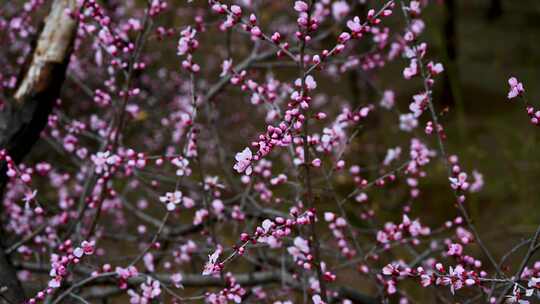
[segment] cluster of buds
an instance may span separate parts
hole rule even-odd
[[[197,33],[196,29],[190,27],[186,27],[181,33],[181,37],[178,42],[177,51],[178,56],[187,56],[182,62],[182,66],[184,69],[193,73],[196,73],[200,71],[200,66],[193,62],[193,54],[199,45],[198,41],[195,37]]]
[[[28,304],[34,304],[45,299],[46,296],[52,294],[54,290],[60,287],[62,282],[69,274],[68,266],[78,264],[84,256],[94,255],[95,247],[94,242],[84,241],[77,247],[73,247],[72,240],[67,240],[59,245],[58,250],[63,254],[51,254],[51,269],[49,273],[51,278],[48,283],[48,287],[41,291],[37,292],[36,296],[28,300]]]
[[[337,241],[337,243],[342,255],[349,259],[353,258],[356,254],[355,250],[350,247],[346,239],[345,233],[345,229],[348,224],[346,220],[342,217],[337,217],[334,213],[330,212],[325,212],[324,217],[325,221],[329,223],[329,227],[334,237]]]
[[[377,236],[377,241],[389,249],[390,242],[397,241],[407,241],[407,238],[410,237],[410,241],[414,246],[420,243],[418,237],[431,235],[431,229],[426,226],[422,226],[418,219],[411,221],[405,213],[403,216],[402,223],[397,225],[391,222],[386,223],[383,230],[378,231]]]

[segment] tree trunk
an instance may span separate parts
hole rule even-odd
[[[42,131],[45,127],[55,102],[59,97],[69,60],[77,26],[76,21],[66,15],[66,10],[76,10],[76,0],[55,0],[52,5],[29,61],[27,68],[21,72],[17,88],[12,99],[0,113],[0,149],[5,149],[17,164],[29,153],[32,147],[39,138]],[[2,249],[6,244],[0,244],[0,287],[0,298],[7,302],[14,303],[21,303],[25,301],[24,292],[13,268],[9,258]],[[0,190],[2,195],[8,180],[6,176],[6,164],[2,164],[0,171]]]
[[[490,0],[489,6],[488,10],[487,15],[488,20],[493,21],[497,19],[502,16],[503,9],[501,0]]]

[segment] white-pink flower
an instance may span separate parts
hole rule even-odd
[[[253,156],[251,151],[249,148],[245,148],[243,151],[236,154],[235,158],[237,162],[234,166],[233,168],[239,173],[245,172],[246,175],[250,175],[252,172],[252,168],[251,163]]]
[[[350,8],[346,1],[336,1],[332,3],[332,13],[333,17],[337,20],[341,20],[343,18],[349,13],[350,9]]]
[[[224,77],[225,76],[231,71],[232,67],[232,59],[227,59],[229,60],[224,60],[222,64],[222,73],[221,71],[220,77]]]
[[[361,32],[363,27],[358,16],[356,16],[351,20],[347,21],[347,26],[353,33],[357,34]]]
[[[313,90],[317,88],[317,84],[313,76],[309,75],[305,78],[305,84],[307,89],[309,90]]]
[[[386,109],[390,109],[394,106],[395,102],[395,94],[393,91],[389,90],[385,90],[383,94],[383,97],[380,102],[380,106]]]
[[[455,190],[466,190],[469,188],[469,184],[467,181],[468,176],[467,173],[463,172],[460,172],[457,177],[453,178],[449,178],[449,179],[451,183],[451,187]]]
[[[450,256],[461,256],[463,252],[463,247],[461,244],[453,243],[451,245],[450,243],[447,253]]]
[[[302,1],[296,1],[294,5],[294,9],[298,12],[307,12],[309,8],[308,4],[306,2]]]
[[[403,75],[405,79],[410,79],[414,76],[418,74],[419,70],[418,67],[418,63],[416,59],[412,59],[408,67],[406,67],[403,71]]]
[[[204,269],[202,273],[202,275],[211,275],[217,272],[219,272],[219,267],[215,267],[218,265],[217,261],[221,253],[221,249],[219,248],[211,255],[209,255],[209,259],[207,263],[205,264]]]
[[[313,304],[326,304],[326,302],[324,302],[319,294],[316,294],[312,296],[312,298]]]
[[[183,288],[182,282],[183,278],[182,274],[180,273],[176,273],[171,275],[171,280],[176,288]]]
[[[521,95],[525,90],[523,85],[521,82],[520,83],[516,77],[512,77],[508,79],[508,82],[510,86],[510,90],[508,94],[508,99],[512,99],[517,97]]]
[[[180,191],[176,191],[174,192],[168,192],[164,195],[166,196],[162,196],[158,199],[162,202],[165,203],[168,211],[174,211],[176,207],[176,205],[180,204],[182,201],[182,192]]]

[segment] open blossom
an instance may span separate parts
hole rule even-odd
[[[181,56],[185,55],[190,52],[190,50],[196,49],[198,46],[198,42],[195,38],[197,32],[198,31],[190,27],[185,28],[181,33],[181,37],[178,42],[177,50],[177,54]]]
[[[346,1],[336,1],[332,3],[332,13],[333,17],[337,20],[341,20],[342,19],[349,13],[350,9],[350,8]]]
[[[452,177],[448,179],[450,180],[452,189],[457,190],[466,190],[469,188],[469,184],[467,181],[468,176],[467,173],[463,172],[460,172],[457,177]]]
[[[418,126],[418,121],[412,113],[407,113],[409,114],[403,114],[399,116],[400,124],[400,129],[407,132],[410,132]]]
[[[143,304],[152,303],[152,299],[158,298],[161,293],[161,289],[160,282],[150,277],[147,277],[147,280],[140,285],[140,288],[143,294],[139,294],[133,290],[128,290],[128,294],[130,297],[130,304]]]
[[[287,249],[289,253],[293,258],[296,261],[305,259],[306,255],[309,254],[310,250],[308,241],[303,238],[299,236],[295,238],[293,242],[294,246],[291,246],[287,248]]]
[[[118,164],[120,161],[120,157],[114,154],[112,154],[112,156],[110,151],[107,151],[103,152],[99,152],[96,154],[91,156],[91,159],[94,164],[95,168],[95,173],[100,174],[101,174],[105,173],[109,171],[111,166]]]
[[[510,295],[506,297],[507,301],[506,300],[507,303],[528,304],[531,302],[522,298],[524,298],[524,296],[529,297],[533,296],[534,290],[535,289],[529,289],[525,290],[525,293],[522,292],[520,286],[519,288],[518,284],[514,284],[512,295]]]
[[[312,298],[313,304],[326,304],[326,302],[324,302],[319,294],[316,294],[312,296]]]
[[[461,244],[453,243],[449,245],[448,248],[447,254],[450,256],[461,256],[463,252],[463,247]]]
[[[347,26],[351,31],[353,34],[358,35],[362,33],[363,27],[358,16],[355,16],[351,21],[350,19],[347,23]]]
[[[415,15],[419,15],[421,12],[421,6],[419,1],[411,1],[409,6],[408,9],[409,10],[411,14]]]
[[[418,118],[423,112],[427,106],[428,102],[428,94],[429,93],[425,92],[423,93],[417,94],[413,96],[413,103],[410,104],[409,108],[416,118]]]
[[[209,255],[209,259],[205,265],[203,270],[202,275],[211,275],[217,273],[219,273],[221,269],[218,262],[217,261],[221,253],[221,249],[219,247],[213,254]]]
[[[177,168],[176,175],[179,176],[188,176],[191,174],[191,170],[189,167],[189,160],[185,158],[181,157],[177,157],[172,160],[172,164],[176,166]]]
[[[229,60],[224,60],[222,64],[222,73],[221,71],[220,77],[224,77],[225,76],[231,71],[232,67],[232,59],[227,59]]]
[[[165,203],[168,211],[174,211],[176,207],[176,205],[180,204],[182,202],[182,198],[183,196],[181,191],[176,191],[174,192],[168,192],[163,196],[159,198],[161,202]]]
[[[418,63],[417,59],[413,59],[410,61],[410,65],[403,70],[403,75],[405,79],[411,79],[411,78],[419,73],[419,70]]]
[[[478,192],[483,188],[484,184],[484,180],[483,175],[479,172],[475,170],[472,172],[474,180],[471,184],[469,188],[469,191],[475,193],[473,192]]]
[[[437,75],[443,72],[444,70],[442,63],[438,63],[430,62],[427,65],[427,69],[428,69],[431,75]]]
[[[182,274],[180,273],[173,273],[170,278],[173,283],[173,285],[177,288],[183,288],[182,282],[183,278]]]
[[[464,284],[462,276],[465,271],[462,265],[457,265],[455,268],[451,267],[449,269],[449,278],[446,279],[448,279],[452,294],[454,294],[456,290],[457,290],[461,289],[464,285]]]
[[[399,147],[397,147],[392,149],[392,148],[387,150],[387,153],[383,162],[384,165],[387,166],[393,161],[399,158],[401,154],[401,148]]]
[[[251,161],[253,156],[251,151],[249,148],[245,148],[243,151],[236,154],[235,158],[237,162],[234,166],[233,168],[239,173],[245,172],[246,175],[251,175],[252,171]]]
[[[34,191],[26,191],[23,198],[23,201],[28,204],[29,203],[34,200],[37,195],[37,190],[32,190]]]
[[[298,12],[307,12],[309,8],[308,4],[306,2],[302,1],[296,1],[294,4],[294,9]]]
[[[383,94],[383,97],[380,102],[380,106],[386,109],[390,109],[394,106],[395,102],[395,94],[393,91],[389,90],[385,90]]]
[[[524,93],[525,91],[524,87],[522,83],[518,81],[518,79],[514,77],[510,77],[512,78],[509,78],[508,82],[510,86],[510,90],[508,93],[508,99],[512,99],[517,97]]]
[[[314,76],[308,75],[305,79],[305,84],[307,89],[309,90],[313,90],[317,88],[317,84],[313,77]]]
[[[433,282],[433,277],[430,275],[426,274],[422,274],[421,277],[421,283],[422,287],[426,287],[430,286]]]
[[[84,255],[90,255],[94,254],[95,242],[96,241],[90,241],[90,242],[85,240],[81,242],[81,247],[77,247],[74,251],[74,255],[79,258],[80,258]]]

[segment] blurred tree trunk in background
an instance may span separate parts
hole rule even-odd
[[[66,10],[72,11],[76,9],[76,0],[55,0],[45,21],[34,48],[20,74],[17,87],[12,98],[0,112],[0,149],[6,149],[15,163],[19,163],[30,151],[48,122],[48,117],[52,110],[55,103],[59,97],[62,84],[63,84],[76,31],[77,22],[66,14]],[[23,303],[25,299],[24,291],[17,277],[16,272],[4,250],[5,243],[8,238],[5,234],[0,234],[0,300],[10,303]],[[6,174],[7,166],[4,162],[0,168],[0,197],[3,197],[3,193],[8,180]]]
[[[489,6],[488,10],[487,15],[488,20],[493,21],[497,19],[502,16],[502,4],[501,0],[489,0]]]
[[[444,106],[453,106],[456,110],[457,121],[460,132],[460,137],[464,136],[465,120],[465,113],[462,95],[461,78],[460,78],[458,58],[459,54],[458,27],[458,8],[458,0],[445,0],[444,20],[442,34],[445,56],[445,70],[443,83],[442,102]]]
[[[444,73],[444,78],[443,101],[445,105],[455,105],[456,102],[455,89],[453,82],[459,81],[459,74],[457,64],[458,51],[457,30],[457,7],[456,0],[444,0],[445,6],[443,30],[443,39],[446,61],[446,73]]]

